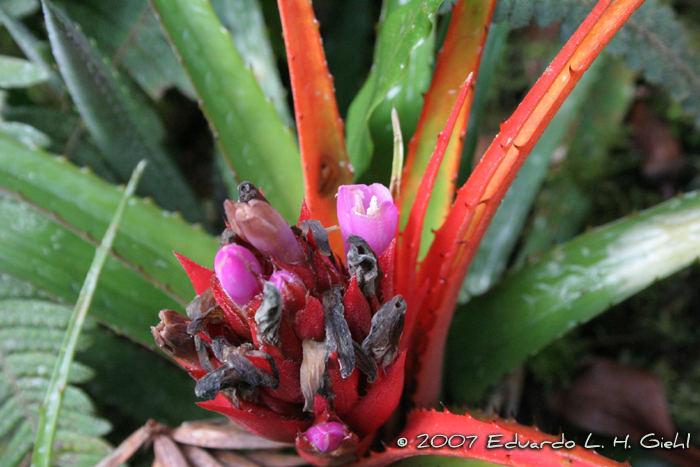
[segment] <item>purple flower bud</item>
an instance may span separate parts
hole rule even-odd
[[[221,248],[216,256],[214,265],[215,273],[223,288],[234,302],[240,306],[244,305],[260,292],[261,288],[259,282],[254,274],[262,274],[262,267],[256,258],[249,250],[242,246],[234,244],[229,244]]]
[[[232,228],[244,239],[261,252],[272,256],[286,263],[300,263],[304,258],[295,236],[290,227],[282,217],[269,203],[255,199],[253,199],[245,203],[238,203],[226,201],[224,205],[227,217]]]
[[[300,281],[293,273],[285,270],[279,270],[270,275],[269,281],[273,283],[280,291],[283,291],[285,287],[285,284]]]
[[[326,453],[334,450],[338,448],[345,436],[344,433],[344,428],[342,424],[337,422],[328,422],[315,425],[308,429],[305,434],[308,440],[321,452]]]
[[[283,308],[289,310],[304,308],[307,290],[300,278],[291,272],[284,270],[280,270],[275,272],[270,276],[269,281],[273,283],[280,291],[283,299]]]
[[[378,257],[388,248],[395,235],[398,222],[398,208],[394,205],[392,196],[388,188],[380,184],[376,183],[370,186],[362,185],[345,185],[339,187],[337,199],[337,213],[344,243],[349,235],[353,234],[362,237],[369,245]],[[345,243],[347,252],[349,245]]]

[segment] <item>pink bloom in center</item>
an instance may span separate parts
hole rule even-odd
[[[388,188],[380,184],[376,183],[369,186],[365,185],[346,185],[339,187],[337,199],[337,212],[343,238],[348,249],[347,238],[352,234],[362,237],[377,255],[381,255],[388,247],[395,236],[398,220],[398,208],[394,205],[392,196]]]

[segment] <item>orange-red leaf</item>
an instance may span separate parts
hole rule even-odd
[[[332,79],[327,67],[319,33],[319,28],[310,0],[277,0],[283,29],[295,108],[295,115],[303,167],[306,203],[313,219],[319,220],[326,228],[337,224],[335,193],[340,185],[352,183],[352,171],[346,153],[342,122],[337,108]],[[344,256],[341,237],[338,233],[331,235],[331,244],[335,252]]]
[[[502,129],[464,186],[458,190],[456,199],[444,224],[436,233],[435,239],[425,259],[420,266],[417,281],[426,291],[424,296],[417,297],[413,302],[420,314],[409,339],[415,352],[409,355],[407,373],[415,378],[406,385],[414,392],[411,397],[414,402],[423,405],[430,405],[436,402],[441,384],[441,372],[447,332],[460,288],[470,263],[492,217],[521,165],[554,115],[582,75],[617,31],[644,0],[601,0],[550,65],[509,120],[502,125]],[[416,346],[423,341],[425,346]]]
[[[398,291],[409,304],[406,315],[406,325],[404,333],[404,343],[411,332],[417,310],[413,305],[414,288],[421,233],[425,216],[440,166],[454,130],[457,121],[473,83],[473,75],[470,75],[464,84],[461,91],[444,128],[439,134],[436,147],[427,167],[423,173],[415,202],[412,207],[406,227],[401,233],[401,242],[398,249],[396,276]]]
[[[444,412],[418,410],[409,415],[407,425],[396,440],[404,438],[407,443],[404,447],[398,447],[397,441],[392,442],[384,453],[372,453],[369,458],[360,461],[359,467],[383,467],[404,458],[420,455],[444,455],[472,459],[478,459],[507,466],[530,467],[621,467],[629,464],[620,464],[579,446],[568,449],[564,445],[565,435],[551,436],[536,429],[497,419],[482,421],[475,419],[468,414],[460,415]],[[526,449],[517,447],[506,450],[504,445],[515,440]],[[438,448],[432,448],[431,443],[436,447],[448,442],[453,446],[459,446],[464,436],[465,441],[460,447],[452,448],[445,446]],[[500,445],[503,447],[487,448],[490,439],[493,445]]]
[[[405,220],[418,192],[422,176],[426,170],[435,146],[437,136],[451,112],[458,92],[466,77],[472,73],[476,81],[488,29],[496,2],[495,0],[460,0],[453,8],[451,22],[443,45],[438,54],[436,68],[430,88],[424,97],[424,104],[416,131],[409,145],[406,163],[403,174],[401,204]],[[425,222],[424,235],[432,229],[437,229],[449,209],[454,194],[456,178],[473,95],[469,95],[457,119],[455,127],[457,131],[452,134],[433,189],[434,194],[430,203],[430,213]]]

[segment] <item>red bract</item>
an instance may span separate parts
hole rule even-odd
[[[398,439],[407,443],[393,443],[383,452],[363,457],[379,429],[399,406],[433,406],[439,396],[445,342],[458,292],[480,240],[513,178],[549,121],[592,61],[643,0],[601,0],[508,121],[465,185],[456,191],[450,182],[456,175],[461,136],[465,131],[471,88],[477,76],[480,54],[495,1],[482,2],[479,7],[458,0],[414,141],[410,144],[398,206],[410,207],[405,228],[396,236],[378,258],[362,238],[350,235],[347,262],[340,239],[330,240],[324,229],[338,224],[333,196],[340,185],[350,183],[351,167],[347,159],[342,130],[312,8],[308,0],[278,0],[288,57],[305,178],[306,196],[298,225],[288,230],[257,190],[247,185],[239,202],[227,204],[230,227],[223,235],[223,244],[237,244],[254,254],[263,271],[256,276],[262,291],[244,304],[236,304],[225,290],[228,279],[179,256],[199,296],[187,308],[189,319],[175,317],[169,309],[161,313],[162,323],[153,330],[159,346],[179,361],[198,380],[196,394],[213,400],[199,405],[223,413],[252,432],[274,440],[295,441],[299,454],[314,465],[340,465],[354,461],[379,467],[408,456],[438,453],[520,466],[559,465],[620,465],[583,449],[554,449],[546,443],[558,441],[535,430],[500,421],[481,422],[467,415],[413,411]],[[418,449],[417,438],[421,433],[446,435],[472,433],[483,437],[475,449]],[[438,192],[444,218],[424,259],[418,260],[430,195]],[[520,440],[547,446],[537,450],[487,449],[483,442],[490,435],[520,435]],[[427,134],[447,122],[430,157],[425,154]],[[455,102],[451,96],[467,78]],[[399,424],[404,421],[400,413],[393,419]]]

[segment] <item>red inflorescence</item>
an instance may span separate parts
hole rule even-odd
[[[198,294],[187,308],[187,317],[169,309],[160,312],[161,323],[151,329],[159,347],[180,362],[197,381],[196,395],[209,400],[198,405],[221,413],[257,435],[282,442],[295,442],[300,455],[315,465],[339,465],[356,459],[367,447],[375,431],[386,421],[398,404],[403,388],[405,355],[397,349],[403,328],[406,304],[401,296],[392,296],[394,241],[376,253],[356,232],[343,232],[348,245],[346,262],[332,255],[325,228],[318,221],[306,219],[290,228],[252,184],[245,184],[237,203],[226,201],[228,227],[222,235],[222,246],[216,260],[216,273],[178,255]],[[395,219],[388,219],[388,229],[395,230]]]

